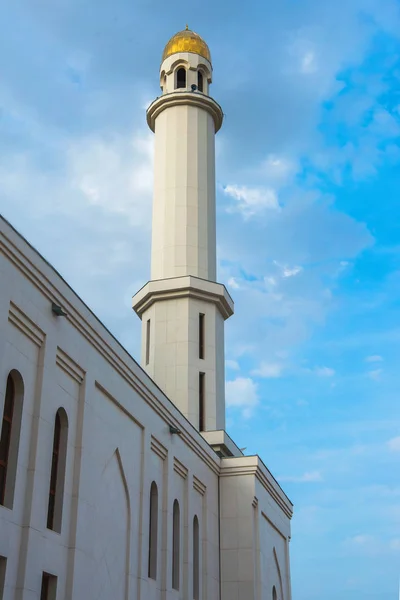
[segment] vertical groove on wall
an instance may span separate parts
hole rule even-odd
[[[287,600],[292,600],[291,585],[290,561],[290,552],[289,550],[290,538],[287,538],[286,541],[285,553],[286,553],[286,570],[287,592]]]
[[[34,387],[34,396],[32,421],[30,437],[28,467],[23,512],[21,541],[18,562],[15,600],[23,600],[24,592],[26,574],[27,556],[29,543],[34,487],[35,479],[38,438],[40,415],[40,411],[44,374],[44,368],[49,351],[49,346],[47,338],[44,338],[43,344],[38,351],[37,366]],[[28,394],[28,384],[25,387],[25,393]]]
[[[262,596],[261,575],[261,568],[260,559],[261,555],[260,544],[260,528],[259,515],[258,502],[254,498],[253,505],[253,538],[254,574],[254,578],[255,596],[256,600],[261,600]]]
[[[66,594],[65,596],[67,600],[72,600],[73,596],[73,588],[75,564],[76,545],[79,501],[79,492],[81,476],[83,440],[85,402],[88,384],[86,375],[79,386],[78,399],[78,407],[76,417],[76,431],[73,468],[70,523],[68,557],[67,561]]]
[[[141,594],[142,569],[143,549],[143,517],[144,505],[145,483],[144,485],[145,477],[145,467],[146,439],[145,429],[141,429],[141,449],[140,472],[140,485],[139,504],[138,545],[137,549],[138,553],[137,576],[137,600],[140,600]]]
[[[173,476],[172,470],[173,468],[173,462],[168,454],[163,463],[163,485],[162,496],[163,500],[162,503],[161,552],[161,598],[165,600],[167,597],[168,581],[167,577],[168,573],[168,536],[169,518],[168,507],[169,497],[168,490],[169,470],[171,470],[171,481]],[[171,513],[171,520],[172,518],[172,511]]]
[[[130,567],[130,555],[131,527],[131,506],[129,490],[125,472],[123,465],[121,455],[118,447],[115,452],[117,459],[119,467],[125,493],[127,508],[127,522],[126,543],[125,566],[125,600],[129,600],[129,587],[131,570]],[[140,524],[142,520],[142,515],[140,515]],[[140,531],[139,539],[141,539],[141,533]]]
[[[207,533],[207,500],[208,488],[202,497],[202,556],[201,560],[202,580],[202,585],[201,596],[203,600],[207,600],[208,594],[208,589],[207,585],[208,575],[207,546],[208,542]],[[220,595],[219,600],[221,600],[221,579],[219,575]],[[220,523],[220,511],[219,506],[217,507],[218,513],[218,520]],[[218,476],[218,505],[219,503],[219,482],[220,480]],[[220,543],[218,549],[220,555]]]
[[[192,486],[188,484],[192,477],[186,477],[184,487],[183,512],[183,598],[190,598],[189,593],[189,535],[191,539],[190,533],[189,516],[189,491]]]

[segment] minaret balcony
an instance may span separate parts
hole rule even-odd
[[[209,96],[197,91],[186,91],[179,90],[165,94],[159,97],[151,103],[147,110],[147,122],[151,130],[155,133],[155,121],[161,112],[170,107],[183,105],[197,107],[206,111],[213,117],[216,132],[221,128],[223,120],[223,112],[221,106],[213,99]]]

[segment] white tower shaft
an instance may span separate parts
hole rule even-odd
[[[153,280],[190,275],[215,282],[216,276],[215,181],[215,126],[212,116],[204,110],[197,107],[183,104],[166,109],[157,117],[155,141],[154,184],[151,276]]]
[[[148,124],[155,134],[155,150],[151,280],[133,298],[133,307],[142,320],[142,366],[196,428],[202,431],[225,429],[224,350],[224,320],[233,313],[233,303],[224,286],[216,283],[215,133],[221,127],[223,114],[218,104],[206,94],[211,78],[211,64],[203,57],[193,52],[175,52],[164,60],[161,66],[161,79],[163,94],[152,103],[147,112]],[[193,89],[199,82],[203,90]]]

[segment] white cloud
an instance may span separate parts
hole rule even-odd
[[[288,278],[286,277],[291,277],[296,275],[302,271],[302,267],[298,266],[294,266],[293,268],[285,267],[283,269],[283,277]]]
[[[360,535],[357,535],[353,537],[348,539],[348,542],[359,546],[364,546],[372,544],[375,542],[375,538],[372,536],[368,534],[364,534]]]
[[[300,406],[308,406],[309,404],[309,402],[307,400],[303,399],[298,399],[296,402],[297,405]]]
[[[281,274],[283,278],[287,278],[292,277],[296,275],[302,271],[304,269],[300,266],[295,266],[291,267],[287,265],[280,265],[278,261],[274,260],[274,264],[279,267],[280,271],[281,269]]]
[[[250,378],[245,378],[239,377],[234,380],[226,382],[226,403],[227,407],[240,409],[242,413],[243,417],[247,418],[251,416],[259,401],[257,386],[255,382]]]
[[[315,367],[313,371],[317,376],[322,377],[333,377],[335,374],[335,370],[331,368],[324,366],[320,367]]]
[[[277,285],[277,281],[275,277],[269,276],[264,279],[266,283],[272,286],[276,286]]]
[[[292,158],[270,154],[269,154],[264,162],[262,162],[259,169],[260,174],[268,184],[278,189],[286,185],[291,181],[298,170],[298,163]]]
[[[228,286],[235,290],[240,289],[240,286],[238,282],[237,283],[237,278],[233,277],[230,277],[227,282]]]
[[[400,539],[398,538],[393,538],[389,543],[389,548],[392,550],[396,551],[400,551]]]
[[[236,360],[228,359],[225,362],[226,367],[232,370],[236,370],[234,371],[240,370],[240,368],[239,364]]]
[[[374,363],[375,362],[381,362],[383,361],[383,357],[379,355],[372,355],[365,358],[366,362]]]
[[[263,378],[277,378],[281,377],[284,369],[283,365],[278,363],[274,363],[262,362],[260,366],[256,369],[251,372],[252,375],[257,376]]]
[[[151,216],[152,161],[151,137],[130,131],[123,135],[110,136],[106,141],[101,135],[86,137],[57,147],[57,168],[45,169],[29,154],[11,155],[0,165],[0,186],[2,191],[1,212],[54,266],[113,333],[117,336],[136,357],[139,353],[140,339],[140,326],[126,300],[127,290],[131,291],[132,277],[144,281],[148,280],[149,243]]]
[[[298,476],[282,476],[278,477],[278,480],[283,482],[304,483],[320,482],[324,480],[320,471],[310,471]]]
[[[376,370],[369,371],[367,374],[367,376],[371,379],[375,381],[379,381],[383,372],[383,369],[374,369]]]
[[[228,212],[240,212],[246,219],[266,210],[279,210],[279,204],[277,194],[272,188],[239,186],[235,185],[226,185],[224,188],[224,193],[234,199],[235,203],[228,208]]]
[[[224,263],[223,280],[227,282],[232,278],[246,291],[235,299],[235,319],[231,320],[226,332],[232,355],[237,355],[236,346],[248,338],[251,331],[252,349],[255,361],[251,368],[258,368],[261,362],[277,362],[266,351],[265,339],[274,349],[274,353],[290,349],[306,340],[315,326],[322,326],[334,300],[332,289],[338,285],[338,264],[344,255],[353,261],[361,249],[371,244],[372,238],[364,225],[337,211],[327,199],[316,193],[302,193],[296,190],[288,202],[283,202],[280,210],[270,210],[264,218],[249,219],[244,226],[240,219],[222,219],[219,231],[220,247],[220,257]],[[318,375],[327,377],[334,375],[327,365]],[[250,276],[244,278],[243,272]]]
[[[290,45],[289,44],[288,50],[294,70],[302,75],[310,75],[315,74],[318,70],[318,65],[316,47],[315,43],[299,34],[295,37]]]
[[[35,217],[60,214],[83,218],[83,212],[86,207],[98,208],[102,214],[106,213],[120,215],[129,221],[130,225],[149,228],[151,221],[150,217],[151,197],[153,182],[153,144],[151,136],[147,134],[128,132],[125,136],[117,135],[109,139],[93,136],[76,139],[57,149],[58,161],[62,164],[62,168],[48,172],[44,169],[38,168],[29,155],[20,155],[3,162],[0,168],[0,184],[5,200],[5,204],[9,203],[11,208],[17,204],[22,204],[25,210],[32,208]],[[34,195],[35,200],[27,208],[26,198]]]
[[[311,51],[307,51],[301,58],[300,65],[300,69],[302,73],[307,74],[311,74],[316,72],[317,70],[317,65],[315,53]]]
[[[344,541],[344,546],[351,550],[356,550],[357,552],[361,552],[366,555],[373,556],[381,555],[400,551],[400,538],[383,539],[370,534],[359,534],[349,538]]]
[[[123,215],[132,222],[136,224],[148,224],[148,214],[149,202],[143,202],[144,195],[150,199],[153,183],[153,141],[150,134],[141,134],[136,136],[116,137],[108,141],[97,138],[90,138],[81,140],[70,145],[67,155],[67,164],[68,178],[73,188],[79,191],[88,204],[97,206],[108,212],[114,212]]]
[[[394,452],[400,452],[400,436],[398,436],[391,439],[387,442],[387,444],[390,450]]]

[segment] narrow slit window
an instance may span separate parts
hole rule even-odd
[[[203,73],[200,71],[198,71],[198,90],[201,92],[203,92]]]
[[[146,358],[145,356],[146,365],[149,364],[150,360],[150,342],[151,328],[151,324],[150,319],[148,319],[146,325]]]
[[[172,559],[172,586],[174,590],[179,590],[180,582],[180,513],[179,504],[177,500],[175,500],[173,506],[173,536]]]
[[[176,88],[186,88],[186,69],[182,67],[177,70],[176,77]]]
[[[0,556],[0,599],[2,599],[4,595],[5,580],[7,559],[5,557],[1,556]]]
[[[199,375],[199,431],[205,431],[205,373],[200,372]]]
[[[199,564],[200,551],[199,528],[199,524],[197,516],[194,516],[193,525],[193,600],[199,600],[200,596],[200,591],[199,584],[200,580],[199,575],[200,571]]]
[[[277,594],[275,586],[273,586],[272,595],[272,600],[277,600]]]
[[[55,531],[61,534],[62,513],[67,450],[68,421],[64,409],[60,408],[56,413],[54,429],[51,469],[48,504],[47,523],[47,528]]]
[[[7,380],[0,438],[0,504],[12,509],[13,503],[19,446],[22,415],[23,391],[23,383],[20,375],[16,370],[9,373]]]
[[[148,577],[157,580],[157,548],[158,526],[158,491],[156,483],[153,480],[150,490],[150,501],[149,524],[149,545],[148,568]]]
[[[43,572],[42,577],[41,591],[40,600],[56,600],[57,584],[57,577],[48,573]]]
[[[204,359],[205,353],[205,334],[204,330],[205,320],[205,315],[201,313],[199,315],[199,357],[200,359]]]
[[[7,479],[8,461],[10,449],[12,425],[14,408],[15,386],[12,378],[9,374],[7,381],[5,400],[4,405],[2,425],[0,441],[0,501],[3,506],[4,504],[6,483]]]

